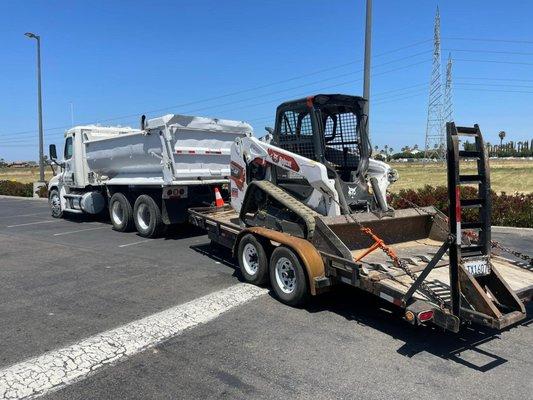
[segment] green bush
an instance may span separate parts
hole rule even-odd
[[[24,197],[33,197],[33,183],[22,183],[15,181],[6,180],[2,180],[0,183],[0,195],[4,195]],[[45,198],[48,197],[48,191],[47,186],[44,186],[39,189],[38,193],[39,197]]]
[[[492,225],[523,227],[533,228],[533,194],[525,194],[521,193],[509,194],[502,192],[499,194],[491,190],[492,213],[491,217]],[[417,190],[409,189],[403,189],[398,193],[391,193],[389,196],[389,203],[392,207],[397,209],[410,208],[409,201],[420,206],[434,206],[445,214],[448,214],[448,195],[446,186],[439,186],[435,187],[427,185]],[[478,220],[478,211],[475,209],[466,209],[462,212],[463,221],[474,221]],[[461,196],[466,199],[477,197],[477,189],[466,185],[462,190]]]
[[[0,194],[3,195],[17,196],[26,197],[33,197],[33,183],[26,183],[26,184],[14,181],[4,180],[0,182]]]

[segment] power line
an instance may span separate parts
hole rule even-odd
[[[524,65],[533,65],[533,63],[523,62],[504,61],[496,60],[490,60],[470,59],[463,59],[457,58],[456,61],[469,62],[475,62],[492,63],[505,64]]]
[[[459,90],[468,91],[475,91],[492,92],[511,93],[518,93],[533,94],[533,91],[528,91],[512,90],[508,90],[488,89],[483,89],[479,88],[479,89],[462,88]]]
[[[318,70],[305,74],[296,76],[262,85],[212,97],[166,107],[153,110],[145,111],[145,113],[152,113],[196,104],[215,100],[240,94],[258,90],[268,87],[277,85],[308,77],[332,70],[341,68],[361,62],[362,58],[358,60],[341,64],[334,66]],[[372,58],[376,58],[409,48],[415,47],[428,42],[430,40],[427,39],[377,54]],[[106,122],[139,116],[139,112],[135,114],[131,114],[103,119],[96,119],[101,122]],[[70,128],[70,126],[61,126],[45,129],[47,131]],[[7,134],[13,134],[34,133],[34,130],[29,130],[10,133]],[[386,63],[381,64],[376,67],[396,62],[393,60]],[[403,57],[403,58],[396,60],[397,61],[405,59],[409,57]],[[414,57],[420,54],[409,56]],[[1,136],[6,134],[0,134]]]
[[[357,71],[344,74],[331,78],[327,78],[310,83],[300,85],[292,88],[279,90],[265,94],[252,97],[246,99],[236,100],[222,104],[213,105],[191,110],[184,111],[184,114],[216,108],[227,105],[231,105],[250,100],[263,96],[275,94],[286,91],[323,82],[347,75],[351,75],[362,72],[362,70]],[[373,73],[373,76],[378,76],[394,72],[429,62],[428,60],[421,61],[394,68],[389,70]],[[426,51],[403,57],[374,66],[377,68],[393,63],[428,53]],[[318,91],[334,87],[336,87],[354,83],[362,80],[361,78],[353,80],[347,81],[320,88],[314,90]],[[35,133],[35,131],[30,131],[28,132],[12,133],[10,134],[4,133],[3,136],[10,135],[15,135],[17,137],[30,135]],[[271,101],[258,103],[241,107],[242,108],[265,104],[286,100],[285,98],[282,98]],[[51,128],[44,130],[48,132],[52,130],[67,129],[71,126],[62,126],[64,127]],[[9,142],[12,138],[0,139],[0,141]],[[126,118],[134,116],[138,116],[138,114],[132,115],[121,117],[121,118]],[[109,120],[110,119],[98,120],[101,122]],[[55,133],[54,135],[64,134],[62,133]],[[120,117],[115,117],[114,120],[119,119]],[[305,93],[300,96],[304,96],[308,93]],[[154,112],[152,111],[148,111],[147,113]]]
[[[406,98],[418,97],[420,92],[425,91],[425,89],[417,89],[413,91],[413,88],[419,87],[421,85],[413,85],[411,86],[397,89],[390,91],[377,93],[375,96],[382,96],[389,93],[394,92],[404,91],[404,93],[399,93],[395,96],[387,96],[383,99],[379,99],[372,103],[377,105],[388,102],[402,100]],[[33,140],[33,138],[23,138],[21,139],[16,139],[4,141],[0,142],[0,146],[5,145],[2,143],[19,143],[21,147],[26,143],[31,143]],[[258,103],[248,105],[241,108],[243,108],[272,103],[278,103],[285,98],[277,98]],[[266,116],[260,117],[254,119],[246,120],[246,122],[250,123],[258,121],[267,120],[271,120],[275,117]],[[342,84],[350,84],[353,82],[346,82]],[[405,96],[410,94],[411,96]],[[414,96],[411,94],[417,94]],[[427,84],[423,84],[424,86]]]
[[[443,49],[444,51],[453,52],[459,52],[478,53],[482,53],[501,54],[520,55],[529,56],[533,55],[533,52],[520,52],[508,51],[486,50],[485,50],[463,49]]]
[[[492,42],[512,43],[533,44],[533,40],[522,40],[502,39],[480,38],[457,37],[445,37],[442,39],[449,40],[470,41]]]
[[[460,83],[456,83],[456,85],[476,86],[488,86],[507,87],[527,88],[533,88],[533,86],[527,85],[523,85],[505,84],[485,83],[476,83],[462,82],[458,82]]]
[[[503,81],[508,81],[527,82],[533,82],[533,79],[527,79],[507,78],[500,78],[480,77],[456,77],[453,79],[468,80],[466,79],[477,80],[484,80]]]

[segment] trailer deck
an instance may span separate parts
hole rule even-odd
[[[354,261],[369,247],[359,247],[349,251],[350,256],[335,254],[321,244],[318,237],[314,244],[323,260],[325,268],[324,276],[314,278],[316,294],[328,289],[339,283],[351,285],[376,295],[406,310],[416,302],[428,304],[432,301],[422,290],[415,290],[411,296],[407,296],[414,281],[402,270],[394,265],[390,259],[379,249],[372,252],[359,261]],[[240,226],[238,214],[228,206],[221,208],[196,208],[190,210],[190,219],[193,224],[206,230],[210,239],[235,251],[238,239],[247,228]],[[448,311],[451,306],[450,273],[449,257],[446,253],[436,264],[423,281],[445,301],[445,309],[434,308],[435,316],[434,323],[452,331],[458,331],[461,322]],[[393,244],[390,246],[409,267],[411,271],[419,275],[425,270],[444,242],[426,237]],[[533,284],[533,275],[529,269],[522,267],[502,257],[492,256],[491,261],[492,267],[497,270],[516,295],[525,301],[530,301]],[[477,314],[472,308],[465,305],[462,311],[463,320],[471,320],[493,327],[502,328],[523,319],[523,314],[513,313],[504,319],[487,319]],[[338,227],[337,232],[346,232],[346,227]],[[421,219],[411,223],[422,225]],[[317,217],[321,220],[328,220],[323,217]],[[331,238],[333,232],[327,232]],[[402,215],[409,213],[398,213]]]

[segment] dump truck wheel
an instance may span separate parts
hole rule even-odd
[[[273,252],[270,261],[269,271],[271,284],[278,298],[285,303],[293,306],[302,304],[307,300],[308,294],[308,284],[306,276],[300,261],[296,254],[290,249],[284,246],[279,246]]]
[[[110,219],[112,223],[113,229],[120,232],[128,232],[134,230],[133,211],[132,206],[130,201],[124,194],[120,193],[114,193],[111,198],[109,202],[109,213]]]
[[[264,249],[260,242],[256,238],[253,234],[246,234],[240,241],[238,247],[238,259],[241,272],[246,282],[258,285],[266,282],[268,270],[268,258]]]
[[[61,208],[61,202],[59,193],[57,189],[54,189],[50,191],[49,196],[49,205],[51,212],[52,217],[56,218],[60,218],[63,216],[63,212]]]
[[[136,228],[138,232],[142,237],[153,238],[159,236],[163,231],[165,227],[162,218],[160,208],[152,197],[148,195],[140,195],[135,202],[133,214]]]

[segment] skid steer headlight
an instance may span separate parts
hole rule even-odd
[[[390,168],[388,174],[388,181],[391,183],[395,182],[398,180],[399,176],[398,172],[396,169]]]

